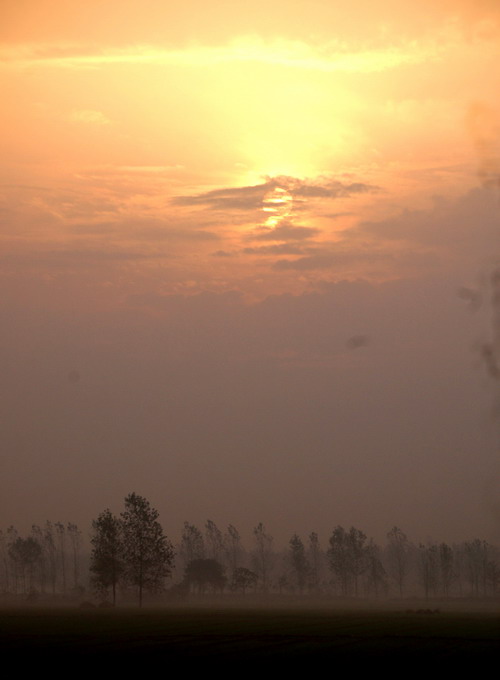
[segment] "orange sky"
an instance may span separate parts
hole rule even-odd
[[[500,357],[500,331],[489,304],[491,270],[498,265],[500,214],[500,5],[498,0],[286,0],[243,2],[212,0],[3,0],[0,6],[0,350],[5,428],[0,442],[6,457],[1,494],[9,521],[16,522],[22,505],[27,523],[68,509],[69,519],[85,518],[136,490],[177,518],[255,523],[270,517],[285,531],[368,522],[367,531],[388,531],[392,525],[457,537],[485,526],[498,536],[498,439],[486,425],[493,391],[476,349],[488,340]],[[259,517],[244,513],[258,506]]]
[[[254,298],[281,291],[299,292],[323,282],[355,277],[384,280],[433,266],[429,260],[450,258],[433,243],[386,240],[381,233],[360,234],[360,223],[394,218],[408,210],[431,208],[433,195],[453,199],[482,182],[477,167],[497,175],[499,154],[499,15],[496,2],[355,2],[348,12],[330,2],[252,3],[251,7],[227,2],[65,2],[3,2],[2,8],[0,79],[5,96],[1,109],[2,247],[15,271],[10,276],[58,280],[63,286],[90,287],[100,300],[112,288],[122,299],[139,292],[169,293],[237,289]],[[283,213],[271,192],[281,191],[288,209]]]

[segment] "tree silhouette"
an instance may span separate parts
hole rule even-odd
[[[294,534],[290,540],[289,545],[289,558],[299,591],[302,592],[306,584],[309,570],[309,565],[306,556],[306,552],[302,541],[298,535]]]
[[[226,577],[224,571],[224,567],[215,559],[210,558],[206,559],[200,559],[192,560],[187,566],[185,572],[185,581],[191,586],[197,587],[199,593],[203,593],[207,586],[214,591],[222,591],[226,581]]]
[[[99,592],[104,593],[111,587],[113,604],[116,604],[116,588],[118,581],[124,570],[121,524],[120,520],[107,509],[98,516],[92,523],[93,534],[91,540],[92,548],[90,568],[93,585]]]
[[[172,544],[164,534],[161,525],[158,521],[159,514],[144,497],[131,493],[125,499],[125,510],[121,515],[123,538],[123,552],[126,576],[129,582],[138,587],[139,606],[142,606],[144,589],[154,592],[162,589],[166,578],[170,576],[174,557],[174,552]]]

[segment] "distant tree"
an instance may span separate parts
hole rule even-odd
[[[469,542],[465,542],[464,547],[465,565],[467,578],[470,584],[472,595],[479,596],[482,587],[483,595],[486,594],[488,566],[490,547],[487,542],[479,539],[475,539]]]
[[[81,539],[81,532],[76,524],[72,523],[67,523],[67,535],[69,536],[71,548],[73,564],[73,586],[76,592],[79,586],[79,558]]]
[[[410,545],[406,534],[397,527],[395,525],[387,535],[388,542],[386,550],[388,570],[390,574],[398,586],[400,597],[402,597],[404,584],[409,568]]]
[[[197,589],[199,593],[203,593],[207,587],[214,591],[222,591],[226,582],[226,578],[223,565],[213,558],[206,559],[197,559],[190,562],[186,567],[184,580],[189,584],[190,588],[193,587]]]
[[[255,589],[258,581],[258,575],[254,572],[244,567],[237,567],[233,572],[233,576],[231,586],[232,590],[241,591],[244,595],[247,589],[251,588]]]
[[[305,549],[302,541],[298,535],[294,534],[290,540],[289,545],[289,559],[296,584],[300,592],[302,593],[307,582],[309,567]]]
[[[207,520],[205,527],[205,541],[207,556],[212,559],[219,561],[222,559],[224,546],[223,534],[212,520]]]
[[[54,527],[57,538],[56,544],[58,545],[59,553],[59,560],[61,568],[62,584],[62,589],[63,593],[66,593],[66,549],[65,530],[65,526],[60,522],[54,523]]]
[[[453,549],[444,542],[439,545],[439,573],[442,591],[443,595],[448,596],[449,594],[452,583],[455,577]]]
[[[366,551],[365,542],[367,537],[363,532],[353,527],[347,532],[342,526],[337,526],[334,530],[329,540],[330,546],[328,553],[331,569],[339,581],[343,595],[358,594],[358,589],[359,577],[366,568]]]
[[[253,553],[253,562],[257,573],[261,581],[263,591],[267,592],[270,580],[270,574],[273,562],[273,538],[266,531],[263,523],[259,523],[254,529],[253,533],[255,542],[255,549]]]
[[[138,587],[139,606],[142,606],[144,590],[155,592],[162,589],[166,578],[170,576],[174,557],[174,552],[172,544],[164,534],[161,525],[158,521],[159,514],[144,497],[131,493],[125,499],[125,509],[121,516],[123,543],[123,555],[126,575],[129,582]]]
[[[55,595],[57,586],[57,549],[54,537],[54,525],[49,521],[47,521],[43,533],[43,550],[45,555],[49,582],[51,586],[52,594]]]
[[[323,555],[320,548],[318,533],[312,532],[309,536],[308,556],[309,566],[309,586],[313,591],[317,591],[319,587],[320,578]]]
[[[230,573],[234,574],[240,563],[243,552],[240,535],[236,528],[230,524],[224,537],[224,547],[226,562],[230,569]]]
[[[105,593],[111,588],[113,605],[116,603],[116,588],[119,580],[124,571],[124,563],[121,524],[120,520],[107,509],[99,515],[97,519],[92,521],[92,528],[93,532],[91,540],[92,548],[90,567],[92,583],[98,592]]]
[[[420,543],[419,548],[419,569],[421,582],[424,588],[425,596],[427,599],[430,594],[436,595],[439,583],[439,555],[438,546],[434,544],[425,545]]]
[[[205,559],[205,546],[202,532],[194,525],[184,521],[184,525],[179,552],[185,566],[192,561],[196,559]]]
[[[21,576],[24,592],[28,593],[34,590],[34,578],[35,568],[42,556],[42,550],[40,545],[32,536],[25,538],[17,537],[13,543],[9,546],[9,553],[11,558],[18,568],[17,573]]]
[[[369,594],[373,594],[377,597],[382,594],[386,593],[388,588],[386,571],[380,558],[380,548],[371,540],[369,544],[366,547],[365,555],[366,565],[366,589]]]

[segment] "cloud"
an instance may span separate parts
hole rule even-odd
[[[412,41],[404,45],[393,45],[380,47],[348,49],[344,43],[332,40],[319,45],[297,40],[277,39],[267,42],[256,36],[242,36],[223,46],[193,45],[178,49],[170,49],[150,44],[98,49],[88,45],[76,44],[21,44],[14,47],[4,46],[0,53],[0,64],[23,67],[46,66],[53,68],[96,68],[121,64],[180,66],[214,66],[233,63],[257,63],[296,69],[325,72],[366,73],[376,73],[439,58],[441,50],[439,44],[429,42],[425,44]]]
[[[343,243],[336,246],[327,243],[323,248],[318,248],[315,253],[301,257],[295,260],[280,260],[274,263],[273,269],[278,270],[291,270],[304,271],[330,269],[364,262],[370,263],[381,262],[390,262],[395,259],[393,254],[389,252],[357,249],[355,247],[347,248]]]
[[[288,221],[285,221],[274,228],[252,234],[249,238],[253,240],[287,241],[293,241],[310,239],[321,233],[317,228],[295,225]]]
[[[86,109],[86,110],[73,110],[69,116],[69,120],[72,122],[103,126],[111,124],[111,120],[105,116],[102,112],[95,110]]]
[[[239,187],[218,189],[191,196],[177,196],[172,199],[172,204],[180,206],[207,206],[211,209],[216,210],[236,209],[239,210],[254,210],[260,208],[266,194],[277,186],[270,181],[257,185]]]
[[[306,253],[307,249],[300,245],[287,243],[280,243],[282,244],[277,244],[258,247],[248,247],[243,250],[244,254],[253,255],[298,255]]]
[[[219,250],[212,253],[213,258],[214,257],[229,258],[234,256],[234,253],[223,250]]]
[[[366,347],[369,343],[369,338],[367,335],[360,334],[354,335],[349,338],[346,342],[346,346],[350,349],[354,350],[362,347]]]
[[[359,182],[345,183],[323,176],[313,179],[304,180],[289,176],[267,177],[265,182],[257,185],[223,188],[189,196],[177,196],[172,199],[172,204],[180,206],[207,206],[213,210],[226,210],[230,209],[243,210],[255,210],[260,209],[267,194],[276,189],[282,189],[296,199],[333,199],[349,197],[354,194],[378,192],[380,188],[374,185]]]

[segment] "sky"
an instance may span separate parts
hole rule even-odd
[[[355,526],[380,540],[396,524],[415,540],[500,540],[499,368],[500,364],[499,257],[500,193],[500,7],[497,0],[307,0],[263,2],[120,0],[2,0],[0,11],[0,276],[1,447],[0,504],[3,528],[12,523],[24,530],[47,519],[77,522],[84,528],[107,506],[118,513],[128,492],[144,494],[159,511],[168,534],[179,535],[183,522],[235,524],[245,538],[259,522],[283,542],[294,533],[319,532],[324,544],[335,525]]]

